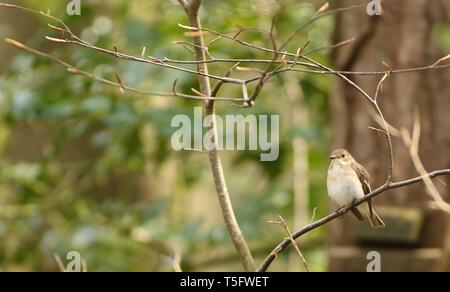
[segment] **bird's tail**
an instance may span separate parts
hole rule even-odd
[[[361,207],[364,215],[365,214],[367,216],[373,228],[377,229],[384,228],[385,226],[385,224],[372,206],[371,205],[373,204],[365,203],[361,205]]]
[[[385,227],[385,225],[384,223],[375,210],[375,209],[372,208],[372,215],[368,214],[368,217],[371,223],[372,227],[376,229],[383,228]]]

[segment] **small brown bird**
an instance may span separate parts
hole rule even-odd
[[[371,191],[369,183],[369,175],[366,169],[356,161],[348,151],[344,149],[338,149],[333,151],[330,157],[331,161],[328,171],[327,180],[328,196],[342,207],[350,204],[354,201],[363,197]],[[375,228],[382,228],[386,226],[378,215],[372,205],[370,200],[359,206],[370,221],[372,226]],[[351,211],[359,220],[363,220],[363,217],[359,209],[355,207]]]

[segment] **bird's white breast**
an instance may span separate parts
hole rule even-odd
[[[358,177],[356,173],[350,165],[346,165],[339,163],[332,162],[328,170],[327,183],[328,194],[331,199],[341,206],[343,206],[352,203],[353,200],[361,198],[364,196],[364,192]]]

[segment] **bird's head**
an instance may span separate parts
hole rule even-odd
[[[353,157],[352,156],[347,150],[343,149],[337,149],[332,152],[330,156],[331,161],[334,161],[345,164],[353,161]]]

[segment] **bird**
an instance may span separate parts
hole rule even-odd
[[[369,184],[369,175],[366,169],[354,159],[352,155],[345,149],[337,149],[332,152],[330,156],[330,163],[327,175],[327,188],[329,197],[341,207],[354,203],[354,201],[362,198],[372,191]],[[351,211],[360,221],[364,220],[363,214],[367,216],[373,228],[378,229],[386,226],[373,207],[370,199],[368,201],[357,207],[352,208]],[[363,213],[358,209],[360,207]]]

